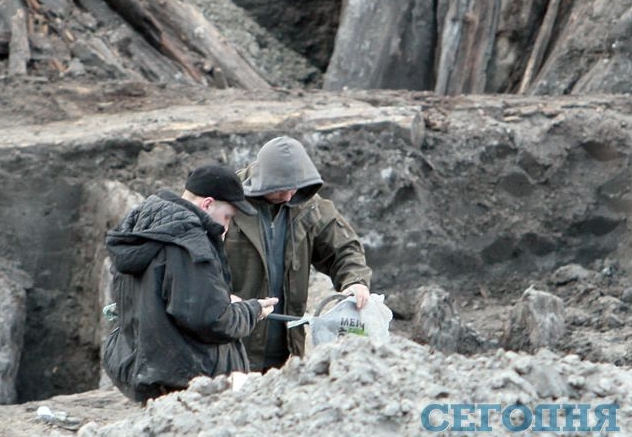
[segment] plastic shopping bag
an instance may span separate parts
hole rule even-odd
[[[380,341],[387,341],[389,337],[389,325],[392,318],[392,312],[384,303],[384,295],[370,294],[369,300],[363,309],[357,310],[355,296],[351,296],[341,301],[325,314],[310,319],[313,345],[334,341],[341,336],[352,334],[372,337]]]

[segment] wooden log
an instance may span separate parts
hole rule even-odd
[[[520,94],[525,94],[532,82],[535,76],[541,67],[543,62],[546,51],[550,42],[553,29],[558,13],[560,4],[560,0],[551,0],[548,5],[546,13],[527,64],[518,92]]]
[[[230,86],[248,89],[267,89],[271,87],[266,81],[237,51],[223,36],[216,27],[207,20],[199,9],[192,5],[178,0],[171,0],[167,1],[153,1],[147,2],[147,7],[151,14],[163,24],[164,29],[176,35],[191,48],[209,59],[214,67],[218,67]]]
[[[29,8],[30,9],[37,12],[40,10],[40,5],[38,1],[36,0],[25,0]]]
[[[181,82],[192,85],[196,82],[186,74],[182,74],[180,65],[168,57],[163,56],[146,41],[141,38],[130,38],[126,44],[125,51],[132,59],[144,76],[151,81],[166,83],[177,81],[177,76],[181,77]]]
[[[435,90],[438,94],[483,93],[487,82],[487,68],[493,52],[496,28],[498,24],[500,7],[500,0],[451,0],[445,18],[440,44],[441,48]]]
[[[433,3],[425,0],[408,0],[403,2],[375,0],[346,0],[344,4],[333,53],[324,80],[323,88],[327,90],[340,90],[346,87],[360,89],[400,89],[429,90],[433,88],[434,47],[436,36],[436,23]]]
[[[187,73],[198,82],[203,82],[200,71],[195,67],[185,52],[179,46],[178,42],[174,40],[165,33],[161,24],[147,8],[139,0],[106,0],[109,6],[125,19],[134,29],[141,33],[150,44],[183,66]]]
[[[106,73],[112,78],[125,78],[130,76],[130,72],[125,68],[120,58],[103,39],[95,36],[78,40],[72,45],[72,54],[84,64],[95,68]]]
[[[108,27],[118,29],[114,32],[110,32],[109,37],[110,42],[116,46],[118,51],[122,52],[130,59],[130,63],[138,73],[142,74],[146,80],[166,83],[174,81],[176,77],[180,77],[179,81],[189,84],[197,83],[183,68],[181,64],[170,57],[162,54],[160,50],[152,45],[121,16],[112,9],[102,0],[78,0],[79,5]]]
[[[14,14],[11,18],[11,39],[9,43],[9,50],[8,75],[12,76],[27,75],[27,64],[31,56],[28,35],[26,15],[24,8],[20,6],[16,6],[16,10]]]
[[[121,23],[124,21],[123,17],[114,12],[112,8],[109,7],[107,3],[102,0],[75,0],[78,5],[85,10],[101,25],[111,25],[112,22]]]
[[[438,75],[438,71],[440,63],[442,51],[442,40],[441,36],[443,35],[444,27],[444,23],[446,23],[446,17],[450,6],[451,0],[436,0],[436,28],[437,36],[435,44],[434,55],[434,65],[433,71],[435,79],[435,90],[436,88],[436,79]]]

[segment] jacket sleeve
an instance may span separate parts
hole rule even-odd
[[[165,280],[163,286],[163,297],[166,306],[166,310],[180,330],[204,343],[228,343],[249,335],[254,328],[261,310],[261,306],[256,299],[232,303],[230,301],[230,286],[222,273],[222,265],[218,259],[194,263],[185,250],[176,246],[168,246]]]
[[[328,275],[332,280],[335,289],[339,291],[354,283],[360,283],[370,287],[371,269],[367,266],[364,249],[359,237],[354,230],[339,212],[331,201],[319,198],[320,219],[314,229],[314,236],[312,262],[317,270]]]

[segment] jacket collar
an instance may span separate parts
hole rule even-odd
[[[194,213],[200,220],[203,226],[210,236],[216,239],[221,239],[221,236],[224,232],[224,227],[220,224],[214,221],[208,214],[191,202],[186,200],[170,191],[161,191],[157,195],[165,200],[170,201],[183,207]]]

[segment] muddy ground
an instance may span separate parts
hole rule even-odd
[[[493,354],[498,349],[510,310],[530,284],[561,297],[565,302],[567,333],[556,351],[626,367],[632,363],[632,294],[629,281],[628,223],[631,145],[629,97],[592,96],[561,98],[521,98],[513,96],[439,98],[430,94],[401,91],[338,93],[298,90],[274,90],[261,93],[133,83],[48,82],[4,79],[0,84],[1,179],[10,192],[2,195],[3,220],[14,217],[12,208],[18,205],[34,216],[43,207],[55,223],[72,224],[77,217],[66,218],[42,197],[54,194],[45,182],[71,187],[57,196],[85,195],[89,180],[119,180],[144,196],[158,188],[180,186],[181,168],[209,155],[237,166],[252,154],[257,141],[283,131],[305,136],[328,184],[323,193],[336,199],[366,241],[369,262],[376,271],[374,291],[387,294],[387,302],[396,312],[391,332],[409,337],[415,288],[428,283],[439,283],[453,296],[463,322],[472,326],[486,342],[480,354]],[[70,394],[0,407],[0,436],[70,435],[84,423],[108,424],[139,410],[112,390],[95,390],[99,363],[93,359],[82,371],[94,377],[73,381],[73,371],[60,367],[64,355],[52,358],[61,369],[59,387]],[[63,289],[55,263],[96,262],[103,229],[112,224],[102,218],[83,221],[86,207],[103,199],[78,204],[65,200],[79,218],[79,243],[92,245],[76,256],[52,246],[58,259],[48,263],[46,275],[36,269],[44,257],[39,241],[55,244],[42,236],[19,237],[20,223],[5,221],[2,235],[3,257],[19,260],[37,284],[30,297],[56,295],[49,323],[57,327],[68,319],[65,309],[95,312],[98,302],[93,299],[87,309],[78,304],[60,304],[65,295],[70,301],[90,295],[90,274],[73,266],[71,289]],[[51,340],[40,332],[29,332],[29,361],[51,349]],[[40,405],[70,416],[51,424],[36,419]],[[45,365],[25,361],[33,375],[23,374],[22,388],[32,388]],[[415,110],[423,110],[423,141],[415,144],[414,121]],[[241,143],[246,158],[232,155],[215,143]],[[69,329],[85,329],[91,322],[88,312],[81,322],[68,323]],[[320,293],[327,293],[327,281],[314,285]],[[70,340],[59,348],[77,348]],[[77,336],[95,337],[94,330]],[[33,191],[23,188],[34,181]],[[95,344],[85,355],[95,354]]]

